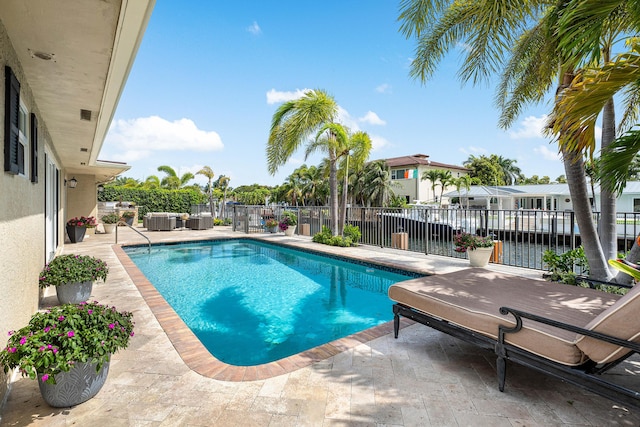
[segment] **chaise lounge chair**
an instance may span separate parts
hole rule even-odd
[[[608,376],[602,374],[635,352],[640,351],[640,315],[640,286],[635,286],[623,297],[593,289],[519,277],[476,268],[446,274],[423,277],[394,284],[388,290],[389,297],[394,301],[394,335],[398,337],[400,315],[495,352],[497,356],[498,388],[504,392],[507,359],[556,377],[623,404],[640,409],[640,393],[612,382]]]

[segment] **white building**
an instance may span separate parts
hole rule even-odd
[[[461,189],[459,194],[456,190],[443,194],[450,199],[459,198],[462,206],[474,208],[489,209],[523,209],[556,210],[560,211],[573,210],[573,206],[568,184],[542,184],[538,185],[487,186],[472,185],[469,190]],[[617,212],[640,212],[640,182],[628,182],[622,194],[618,197],[616,208]],[[596,183],[594,187],[595,201],[595,211],[599,210],[600,196],[600,187]],[[590,193],[590,200],[594,195]]]
[[[385,159],[386,164],[389,166],[391,173],[391,180],[394,185],[393,192],[397,195],[404,198],[407,203],[435,203],[439,201],[441,190],[439,183],[436,187],[435,195],[432,187],[432,183],[428,180],[421,180],[422,174],[429,170],[440,170],[451,171],[452,177],[456,178],[469,173],[469,170],[460,166],[435,162],[430,160],[428,155],[422,154],[411,155],[393,158]],[[456,188],[455,186],[447,186],[444,190],[444,194]]]

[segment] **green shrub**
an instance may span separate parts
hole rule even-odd
[[[357,242],[350,236],[333,236],[330,229],[324,225],[321,232],[317,233],[312,237],[312,241],[318,243],[334,246],[344,247],[357,246]],[[353,227],[357,232],[358,237],[360,234],[358,227]],[[352,230],[352,235],[356,234]]]
[[[580,247],[561,254],[558,254],[551,250],[547,250],[543,253],[542,260],[547,267],[549,272],[548,276],[551,280],[574,285],[576,284],[576,267],[580,269],[581,274],[589,274],[589,266],[586,256],[582,247]]]
[[[345,238],[349,238],[356,246],[359,241],[360,241],[361,237],[361,232],[358,226],[354,226],[347,223],[344,227],[343,234]]]

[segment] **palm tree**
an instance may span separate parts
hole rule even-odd
[[[157,168],[157,170],[166,174],[166,177],[162,179],[161,184],[162,187],[175,190],[185,187],[189,181],[193,180],[194,176],[191,172],[187,172],[180,177],[178,177],[176,171],[171,167],[166,165],[162,165]]]
[[[441,175],[441,170],[437,169],[430,169],[422,173],[421,180],[429,180],[431,183],[431,187],[433,194],[434,199],[436,199],[436,195],[435,188],[437,185]]]
[[[467,55],[460,71],[461,80],[479,83],[494,74],[501,74],[501,81],[497,89],[497,102],[501,112],[500,125],[506,129],[514,122],[526,104],[543,100],[546,94],[555,87],[557,95],[562,95],[573,79],[576,68],[590,57],[591,53],[599,49],[603,26],[588,31],[595,46],[588,44],[581,32],[567,37],[567,31],[561,31],[561,22],[576,15],[575,11],[584,5],[600,11],[607,9],[610,3],[625,3],[621,1],[607,2],[605,7],[593,0],[570,0],[565,2],[527,1],[513,2],[507,7],[501,2],[422,0],[402,0],[400,18],[403,22],[400,30],[408,37],[417,36],[418,45],[411,71],[412,76],[424,82],[434,73],[437,64],[449,49],[462,42],[468,46]],[[566,144],[559,143],[580,232],[591,273],[595,278],[608,279],[610,274],[591,214],[587,187],[581,153],[570,150]],[[560,141],[573,135],[562,127]],[[575,20],[584,27],[587,21],[591,27],[593,21]],[[577,43],[586,43],[587,49],[575,48]],[[603,23],[609,18],[610,11],[604,13]],[[567,27],[575,30],[577,25]]]
[[[365,163],[368,158],[371,148],[372,143],[368,133],[361,131],[348,135],[345,145],[340,154],[343,158],[344,167],[341,167],[343,178],[343,199],[340,211],[340,220],[337,233],[342,234],[346,220],[346,209],[348,202],[348,187],[349,164],[350,158],[353,158],[352,165],[354,169],[359,167]]]
[[[444,191],[446,187],[453,184],[453,177],[450,170],[440,170],[440,174],[439,174],[438,178],[441,188],[441,192],[439,204],[442,205],[442,199]]]
[[[461,194],[461,189],[464,188],[469,193],[471,182],[471,177],[467,175],[463,175],[457,178],[453,178],[452,183],[456,188],[457,193],[458,191],[458,197],[460,206],[462,207]],[[469,197],[467,194],[467,210],[469,206]]]
[[[209,198],[210,205],[210,209],[212,217],[215,217],[215,208],[213,200],[213,190],[212,183],[215,176],[214,171],[209,166],[205,166],[197,172],[195,173],[204,176],[208,179],[207,191]]]
[[[285,164],[297,149],[306,142],[308,144],[306,153],[307,157],[313,150],[320,149],[319,143],[321,139],[323,143],[322,149],[327,152],[330,164],[330,174],[329,178],[331,222],[333,235],[337,235],[338,201],[337,168],[336,169],[337,155],[336,148],[337,128],[326,127],[333,124],[338,111],[338,106],[334,99],[324,91],[316,89],[307,91],[302,97],[282,104],[274,114],[267,146],[267,157],[268,169],[271,174],[275,174],[279,167]],[[315,133],[316,137],[312,143],[307,140]],[[327,135],[323,138],[318,134],[320,129],[325,129],[321,132]]]
[[[225,210],[226,206],[227,192],[229,188],[229,184],[230,178],[221,174],[215,184],[215,186],[223,191],[223,196],[219,216],[224,217]]]
[[[503,173],[504,183],[506,185],[511,185],[516,183],[518,178],[522,175],[521,169],[514,164],[517,163],[517,160],[509,159],[499,156],[492,155],[491,157],[495,156],[495,160],[499,166]]]
[[[147,177],[145,181],[142,185],[143,188],[148,189],[156,189],[161,187],[161,182],[158,176],[154,175],[150,175],[152,176]]]

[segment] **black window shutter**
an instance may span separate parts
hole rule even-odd
[[[30,118],[30,167],[30,174],[31,182],[36,183],[38,182],[38,121],[36,115],[33,113],[31,113]]]
[[[5,66],[5,71],[5,140],[4,151],[5,163],[5,171],[14,174],[20,173],[20,168],[24,169],[24,151],[19,141],[19,116],[20,94],[20,84],[9,66]]]

